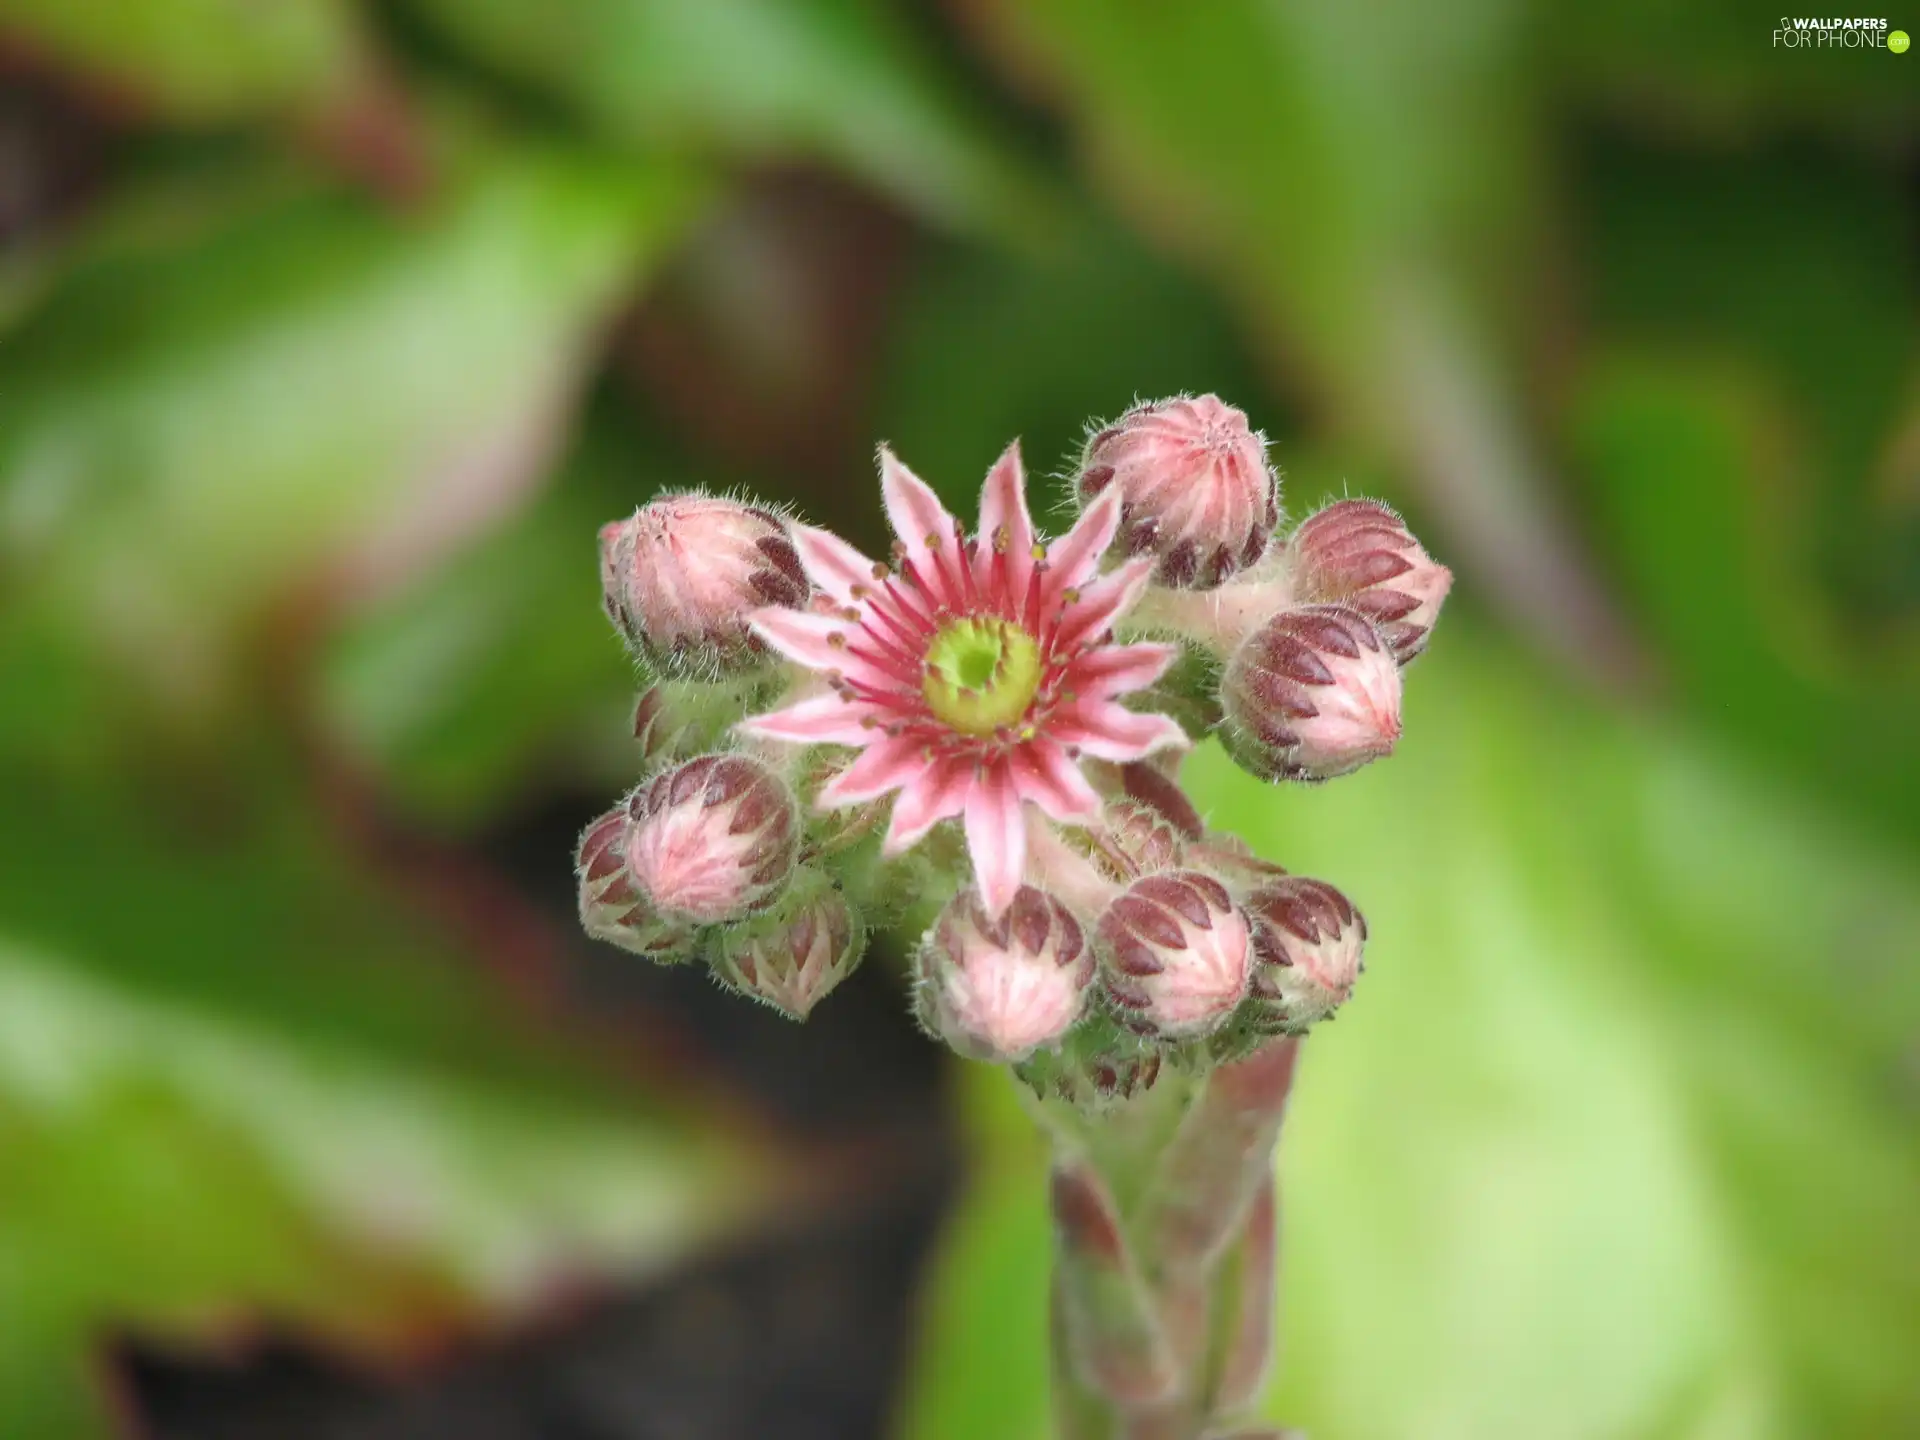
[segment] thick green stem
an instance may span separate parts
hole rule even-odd
[[[1175,1072],[1132,1101],[1091,1112],[1054,1100],[1036,1105],[1057,1149],[1052,1194],[1057,1250],[1054,1296],[1056,1412],[1062,1440],[1209,1440],[1232,1433],[1232,1422],[1256,1400],[1272,1347],[1276,1241],[1273,1160],[1299,1042],[1282,1038],[1243,1060],[1199,1076]]]
[[[1091,1167],[1075,1157],[1059,1161],[1052,1176],[1051,1199],[1055,1225],[1057,1294],[1062,1330],[1075,1371],[1094,1389],[1134,1408],[1158,1403],[1175,1394],[1181,1379],[1153,1294],[1138,1269],[1105,1186]]]

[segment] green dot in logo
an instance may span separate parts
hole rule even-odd
[[[1899,30],[1889,31],[1886,41],[1887,48],[1894,53],[1899,54],[1906,52],[1910,43],[1909,37],[1906,32]]]

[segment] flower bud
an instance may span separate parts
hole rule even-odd
[[[718,924],[764,908],[779,895],[795,865],[799,827],[794,798],[785,783],[763,764],[740,754],[717,754],[699,757],[663,773],[637,790],[628,803],[633,826],[626,843],[626,865],[646,895],[668,917],[698,924]]]
[[[687,958],[694,936],[688,926],[663,916],[638,886],[626,864],[626,847],[633,823],[624,804],[596,819],[583,834],[576,852],[579,915],[587,934],[649,958],[668,960]]]
[[[961,1054],[985,1061],[1017,1061],[1065,1036],[1081,1017],[1094,979],[1094,960],[1079,924],[1060,902],[1033,886],[1022,886],[998,922],[990,919],[976,890],[966,890],[949,902],[923,942],[919,956],[919,1009],[924,1024]]]
[[[1067,833],[1070,839],[1084,847],[1089,857],[1106,879],[1123,885],[1136,877],[1179,868],[1186,848],[1182,835],[1162,813],[1141,801],[1121,800],[1108,803],[1099,825],[1075,828]]]
[[[1129,554],[1157,554],[1159,583],[1175,588],[1210,588],[1263,557],[1278,517],[1278,482],[1268,462],[1264,438],[1250,429],[1245,414],[1211,395],[1176,398],[1137,406],[1091,437],[1083,456],[1076,494],[1084,505],[1110,485],[1118,486],[1124,503],[1118,541]]]
[[[805,1020],[813,1007],[856,969],[864,953],[866,937],[862,923],[841,892],[823,877],[813,877],[813,883],[794,886],[781,906],[757,922],[725,930],[715,968],[718,975],[735,989],[766,1002],[795,1020]]]
[[[1401,678],[1392,653],[1368,619],[1340,605],[1310,605],[1282,611],[1244,641],[1231,660],[1222,681],[1223,738],[1236,763],[1260,778],[1317,781],[1340,776],[1390,752],[1400,735]]]
[[[1302,523],[1288,542],[1288,558],[1296,596],[1305,601],[1341,603],[1360,612],[1375,624],[1400,664],[1404,665],[1422,653],[1453,579],[1450,570],[1430,558],[1394,510],[1376,500],[1352,499],[1333,503]]]
[[[1251,961],[1251,927],[1221,882],[1195,871],[1185,870],[1142,877],[1108,908],[1097,931],[1108,994],[1122,1023],[1142,1034],[1181,1036],[1205,1033],[1229,1016],[1246,993]]]
[[[1328,1016],[1349,997],[1360,970],[1367,931],[1364,918],[1341,892],[1322,881],[1290,876],[1261,887],[1246,902],[1254,920],[1254,970],[1249,1008],[1263,1030],[1299,1031]]]
[[[703,494],[664,496],[639,509],[630,519],[606,525],[600,532],[602,582],[607,611],[635,653],[664,668],[684,673],[707,674],[756,665],[767,653],[746,625],[746,612],[765,605],[800,606],[809,588],[781,517],[773,511]]]

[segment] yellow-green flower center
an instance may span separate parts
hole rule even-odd
[[[1038,643],[1022,628],[1006,620],[988,617],[951,621],[935,636],[926,654],[923,694],[934,717],[954,729],[970,735],[986,735],[1022,720],[1038,688],[1043,668]]]

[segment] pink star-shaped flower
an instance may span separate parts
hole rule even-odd
[[[1083,824],[1097,816],[1103,803],[1080,769],[1082,757],[1129,763],[1187,738],[1171,718],[1128,710],[1117,700],[1156,681],[1179,652],[1168,644],[1115,644],[1112,627],[1151,582],[1154,560],[1148,556],[1099,572],[1121,516],[1117,489],[1097,497],[1069,532],[1051,545],[1039,544],[1027,506],[1017,441],[994,464],[984,486],[978,531],[972,540],[931,490],[884,448],[880,456],[884,505],[897,538],[893,566],[878,565],[826,530],[796,524],[793,544],[818,595],[811,612],[773,605],[750,612],[751,628],[773,649],[826,680],[829,691],[740,723],[746,733],[793,743],[845,745],[862,751],[817,797],[823,809],[854,805],[896,795],[884,850],[901,854],[945,818],[961,815],[980,897],[996,922],[1019,890],[1026,865],[1028,801],[1056,823]]]

